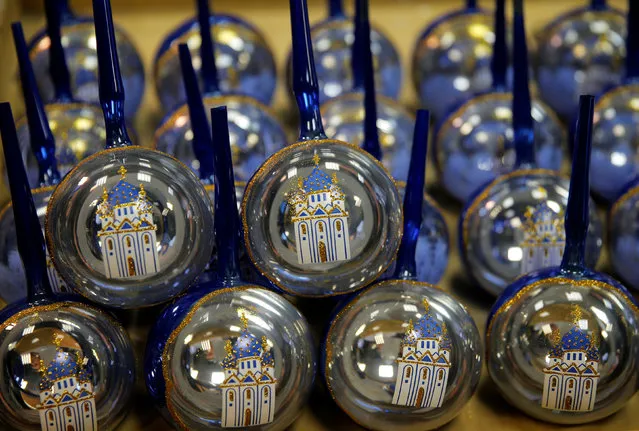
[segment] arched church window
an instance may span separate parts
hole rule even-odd
[[[588,390],[591,388],[591,381],[589,380],[587,380],[585,384],[585,389]]]
[[[570,379],[572,380],[569,380],[568,387],[570,389],[572,389],[574,386],[574,380]]]
[[[405,372],[406,377],[411,377],[411,369],[412,368],[408,367]]]
[[[111,251],[113,250],[113,241],[112,239],[108,239],[107,242],[108,250]]]
[[[442,380],[444,376],[444,372],[441,368],[438,372],[438,380]]]
[[[72,417],[72,411],[70,407],[66,407],[65,410],[65,415],[68,417]]]
[[[552,378],[551,381],[551,388],[554,389],[557,387],[557,380],[556,378]]]
[[[302,225],[301,228],[302,234],[306,235],[307,234],[307,230],[306,225]]]
[[[246,392],[246,399],[249,400],[251,399],[251,392],[250,390]]]
[[[127,247],[131,247],[132,245],[130,237],[127,237],[126,239],[126,243]]]
[[[265,387],[263,393],[264,393],[264,397],[268,397],[269,395],[269,388],[267,387]]]
[[[422,372],[422,378],[424,381],[427,377],[427,370],[425,367]]]
[[[529,257],[532,258],[533,256],[533,249],[531,249],[533,248],[529,249]]]
[[[544,256],[547,257],[548,257],[548,253],[549,255],[548,249],[544,249]]]
[[[144,236],[144,241],[146,245],[147,243],[147,246],[150,242],[150,238],[148,234]]]
[[[54,415],[52,411],[49,411],[48,414],[48,420],[53,422],[55,420]]]
[[[339,219],[336,223],[336,228],[338,232],[341,232],[342,226],[342,224],[340,220]]]
[[[84,411],[88,413],[90,410],[90,408],[89,403],[85,403],[84,406]]]
[[[232,402],[234,401],[234,392],[230,392],[229,395],[229,401]]]
[[[320,223],[319,226],[319,232],[324,232],[324,227],[323,223]]]

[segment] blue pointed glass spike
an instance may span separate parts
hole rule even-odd
[[[192,147],[199,164],[199,172],[201,181],[206,184],[214,184],[215,180],[214,175],[214,168],[212,139],[204,105],[198,85],[197,77],[192,64],[192,58],[187,44],[179,44],[179,56],[187,101],[192,131],[193,131]]]
[[[590,9],[595,10],[603,10],[607,9],[607,1],[605,0],[591,0],[590,7]]]
[[[382,158],[382,152],[379,139],[377,124],[377,113],[375,79],[373,67],[373,58],[370,46],[371,46],[368,0],[356,0],[356,30],[355,39],[359,44],[358,48],[360,52],[359,58],[361,62],[361,66],[363,73],[364,83],[364,107],[365,111],[364,126],[364,139],[362,147],[374,157],[380,161]]]
[[[124,147],[132,145],[126,128],[124,110],[125,93],[119,63],[110,0],[93,0],[93,7],[98,61],[99,79],[99,98],[104,113],[106,132],[106,148]]]
[[[50,2],[54,5],[57,10],[59,15],[62,22],[64,22],[68,19],[74,17],[74,15],[70,6],[70,0],[45,0],[45,2]]]
[[[51,295],[51,288],[47,274],[46,261],[46,246],[31,192],[22,158],[13,116],[10,104],[5,102],[0,104],[0,134],[2,138],[6,169],[9,180],[19,253],[24,266],[27,283],[27,299],[31,301]]]
[[[204,94],[210,94],[219,93],[219,83],[218,74],[215,57],[215,45],[214,40],[211,35],[210,24],[211,15],[208,0],[196,0],[197,6],[197,17],[201,41],[200,51],[201,65],[201,72],[203,80],[204,90]]]
[[[44,105],[40,96],[24,35],[22,25],[18,23],[12,23],[12,29],[15,47],[18,58],[22,89],[26,111],[31,148],[37,160],[39,169],[39,183],[42,187],[58,184],[60,180],[60,174],[57,167],[57,161],[55,155],[55,139],[50,129]]]
[[[495,39],[493,47],[493,54],[491,62],[492,86],[494,90],[503,91],[506,87],[506,80],[509,56],[506,38],[505,0],[497,0],[494,15],[494,27]]]
[[[524,19],[523,0],[515,0],[513,27],[513,60],[514,66],[512,112],[512,119],[514,135],[514,143],[516,154],[516,165],[520,168],[530,168],[535,166],[534,139],[534,125],[531,113],[531,99],[529,87],[529,64]]]
[[[588,95],[581,95],[579,103],[579,111],[576,128],[571,177],[568,201],[565,218],[566,243],[561,268],[566,271],[578,271],[584,268],[585,245],[589,223],[590,163],[592,143],[592,133],[595,97]]]
[[[470,10],[477,9],[477,0],[466,0],[466,9]]]
[[[426,171],[426,164],[430,116],[429,111],[420,109],[417,112],[410,163],[403,205],[404,219],[404,231],[397,257],[397,263],[394,278],[401,279],[417,279],[415,256],[416,248],[422,221],[422,212]]]
[[[327,139],[322,123],[319,106],[319,88],[313,54],[310,27],[306,0],[290,0],[290,13],[292,33],[292,48],[293,70],[292,76],[293,88],[298,107],[300,119],[300,141],[304,141],[316,139]]]
[[[626,80],[633,80],[639,78],[639,3],[635,0],[628,0],[627,25],[626,48]]]
[[[343,4],[343,0],[329,0],[329,17],[332,18],[338,18],[343,17],[345,16],[344,11]]]
[[[228,118],[226,105],[211,109],[211,117],[215,168],[216,174],[214,223],[218,262],[217,285],[230,287],[240,278],[239,247],[241,236],[241,227],[238,213],[230,142],[228,126]]]
[[[46,30],[50,40],[49,57],[49,72],[52,79],[55,93],[55,100],[60,101],[69,102],[73,99],[72,95],[70,75],[66,60],[61,37],[61,26],[63,13],[70,13],[68,4],[66,0],[45,0]]]

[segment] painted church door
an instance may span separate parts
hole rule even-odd
[[[130,255],[127,259],[127,261],[129,276],[135,276],[136,274],[135,264],[134,260]]]
[[[572,398],[571,396],[567,396],[565,400],[565,410],[572,410]]]
[[[250,409],[247,408],[245,411],[245,415],[244,426],[250,426],[251,424],[251,413]]]
[[[319,242],[319,247],[320,261],[323,263],[327,261],[327,252],[325,243],[322,241]]]
[[[67,430],[65,431],[75,431],[75,427],[74,429],[73,425],[67,425]]]
[[[424,397],[424,388],[422,387],[420,387],[417,394],[417,398],[415,406],[417,407],[421,407]]]

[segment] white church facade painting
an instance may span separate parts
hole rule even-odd
[[[523,225],[524,235],[524,239],[521,245],[522,250],[521,269],[522,274],[553,266],[559,266],[563,257],[565,245],[564,215],[560,213],[558,214],[549,207],[545,201],[535,207],[529,207],[525,215],[525,219]]]
[[[39,387],[40,402],[37,407],[42,431],[98,431],[96,406],[90,372],[87,368],[87,360],[79,353],[75,354],[64,351],[60,346],[60,339],[56,337],[56,356],[46,367],[42,361],[40,366],[41,379]]]
[[[430,314],[428,301],[424,300],[424,314],[415,325],[410,321],[406,332],[402,340],[400,355],[396,362],[398,363],[396,382],[392,402],[393,404],[419,408],[438,408],[442,406],[445,397],[448,378],[451,365],[451,353],[452,347],[450,338],[444,323],[437,320]]]
[[[121,176],[120,180],[109,192],[104,187],[102,199],[97,208],[96,217],[96,223],[102,226],[98,233],[100,241],[105,273],[108,278],[131,278],[154,274],[160,270],[159,260],[156,243],[156,232],[157,228],[153,221],[153,206],[147,197],[142,183],[139,189],[126,181],[126,169],[122,166],[118,172]]]
[[[587,329],[581,325],[586,321],[581,319],[581,309],[575,305],[572,312],[573,326],[562,338],[558,330],[552,331],[553,346],[549,354],[549,365],[543,369],[544,377],[542,400],[542,407],[548,409],[566,411],[588,412],[593,410],[596,398],[597,385],[600,375],[598,371],[599,363],[599,355],[597,343],[595,337],[588,334]]]
[[[299,178],[298,187],[288,198],[291,220],[294,226],[297,256],[299,264],[318,264],[349,260],[351,256],[349,238],[348,213],[345,207],[345,195],[340,187],[335,172],[331,177],[319,168],[319,156],[315,155],[314,160],[315,166],[309,176],[303,179]]]
[[[241,428],[267,424],[273,421],[275,412],[275,393],[277,380],[275,376],[275,360],[266,336],[259,339],[249,332],[247,316],[241,315],[243,328],[234,343],[228,339],[226,343],[226,356],[222,363],[226,377],[220,386],[223,392],[222,419],[222,428]]]

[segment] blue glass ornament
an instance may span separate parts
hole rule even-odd
[[[636,178],[626,186],[618,199],[611,205],[608,220],[608,250],[612,267],[614,271],[623,281],[625,285],[635,290],[639,290],[639,274],[636,269],[636,263],[639,258],[639,248],[637,244],[639,240],[639,216],[637,212],[639,208],[639,180]]]
[[[213,248],[213,239],[206,235],[213,223],[211,204],[204,187],[192,171],[174,158],[159,151],[132,145],[124,123],[124,92],[118,66],[110,4],[108,0],[93,0],[100,67],[100,92],[107,130],[106,149],[84,160],[64,178],[53,193],[47,210],[46,233],[54,263],[60,275],[80,293],[95,302],[113,307],[132,308],[161,303],[184,291],[208,264]]]
[[[440,121],[435,134],[435,163],[445,189],[459,201],[466,202],[481,185],[515,169],[515,151],[513,147],[514,137],[511,124],[513,114],[511,110],[512,94],[506,87],[506,81],[508,58],[505,27],[504,0],[497,0],[495,12],[495,40],[492,66],[493,87],[489,92],[481,93],[464,103]],[[542,102],[535,101],[532,108],[536,141],[536,164],[541,168],[555,170],[559,170],[563,159],[566,137],[563,127],[556,115]]]
[[[266,158],[287,144],[287,137],[275,114],[266,106],[252,97],[238,93],[227,93],[222,90],[223,81],[219,78],[214,45],[208,27],[200,26],[203,30],[198,38],[204,42],[197,57],[201,65],[204,96],[198,96],[208,108],[225,105],[229,111],[231,141],[233,149],[236,178],[240,181],[247,181]],[[199,164],[192,149],[193,132],[189,118],[189,102],[176,108],[163,119],[155,134],[153,147],[176,157],[190,167],[197,173]],[[186,73],[185,67],[194,67],[191,57],[192,53],[182,54],[178,55],[182,69],[178,77],[181,90],[186,96],[181,77]],[[207,0],[198,0],[198,20],[205,23],[211,21]],[[196,84],[197,93],[200,93]]]
[[[47,274],[46,248],[36,210],[20,155],[18,140],[9,103],[0,103],[0,129],[11,191],[18,247],[26,276],[27,298],[11,304],[0,312],[0,365],[4,383],[0,389],[0,425],[1,429],[67,431],[71,425],[74,429],[95,430],[114,430],[128,412],[135,379],[135,362],[132,347],[125,331],[112,316],[88,304],[85,300],[71,294],[53,295]]]
[[[471,197],[463,210],[459,224],[459,248],[468,273],[477,282],[481,288],[494,295],[499,295],[519,275],[550,266],[557,266],[561,261],[566,237],[562,220],[568,200],[569,180],[557,172],[538,167],[535,156],[537,135],[534,130],[528,81],[528,64],[523,16],[521,10],[516,10],[514,24],[514,96],[512,108],[512,121],[516,154],[516,169],[512,172],[498,177],[484,186]],[[594,266],[598,260],[602,243],[602,225],[593,207],[586,254],[589,264]]]
[[[327,137],[355,144],[363,143],[364,148],[381,161],[396,180],[405,181],[410,155],[409,144],[412,140],[414,121],[413,115],[396,101],[381,95],[376,96],[373,62],[371,47],[371,29],[367,10],[365,15],[358,10],[355,15],[355,40],[352,46],[351,60],[353,83],[352,91],[345,93],[322,104],[320,109]],[[370,126],[370,136],[375,140],[374,149],[367,145],[367,139],[364,135]]]
[[[327,138],[324,132],[319,107],[319,92],[311,43],[306,0],[291,0],[291,22],[293,33],[293,81],[300,114],[300,136],[299,141],[280,150],[265,162],[247,184],[242,205],[245,244],[250,259],[260,272],[278,287],[291,294],[315,297],[337,295],[355,291],[367,285],[383,273],[392,260],[399,246],[402,231],[400,199],[393,180],[378,161],[367,152],[356,146]]]
[[[493,307],[488,320],[486,337],[488,370],[494,382],[509,403],[537,419],[565,425],[579,424],[599,420],[616,412],[636,393],[639,382],[639,309],[636,302],[622,285],[607,275],[589,269],[584,259],[589,218],[589,167],[594,99],[591,95],[580,98],[580,105],[569,202],[566,214],[566,249],[560,266],[530,273],[518,279],[505,290]]]
[[[591,185],[595,194],[610,203],[615,201],[620,195],[627,183],[633,179],[637,173],[638,157],[637,143],[639,114],[639,6],[636,2],[628,0],[625,76],[622,83],[598,97],[595,109],[593,136],[593,150],[591,169],[592,178]]]
[[[473,395],[478,385],[482,367],[482,345],[479,331],[465,307],[448,294],[431,284],[416,281],[416,246],[422,221],[423,193],[426,163],[429,111],[419,110],[417,117],[410,169],[404,202],[404,236],[399,250],[396,269],[392,278],[375,284],[340,306],[328,330],[320,362],[328,388],[334,400],[353,420],[368,429],[381,430],[396,429],[422,431],[440,427],[452,420]]]
[[[607,0],[590,0],[588,5],[571,10],[561,15],[545,26],[538,32],[536,59],[534,63],[540,96],[555,112],[565,119],[572,121],[575,115],[580,94],[599,94],[613,85],[619,85],[622,79],[623,61],[625,50],[623,40],[625,29],[625,18],[622,12],[609,6]]]
[[[309,327],[302,315],[284,298],[260,286],[247,283],[240,274],[240,260],[241,224],[238,216],[226,108],[218,107],[211,111],[216,179],[215,196],[215,234],[218,257],[217,277],[211,281],[194,285],[189,292],[166,308],[153,328],[148,341],[145,362],[147,388],[159,409],[168,420],[180,429],[195,430],[258,426],[281,431],[292,423],[304,405],[313,386],[315,369],[315,354]]]
[[[352,73],[352,56],[355,30],[353,20],[344,13],[343,0],[328,0],[329,17],[311,27],[312,48],[314,53],[316,70],[319,88],[319,103],[324,103],[333,98],[355,90],[355,78]],[[373,27],[371,31],[371,49],[374,55],[375,77],[379,93],[385,97],[392,99],[399,99],[403,75],[400,56],[391,40],[378,27]],[[294,60],[291,53],[287,61],[287,77],[289,88],[294,89],[293,64]]]
[[[29,49],[40,91],[45,102],[54,102],[59,99],[60,79],[66,80],[67,95],[75,100],[97,104],[99,101],[97,47],[92,17],[75,15],[71,9],[68,0],[45,0],[47,26],[36,34],[29,43]],[[116,28],[115,36],[118,47],[118,55],[122,60],[120,64],[124,88],[128,95],[128,102],[125,112],[126,118],[133,118],[137,112],[144,96],[145,74],[143,62],[129,35],[120,28]],[[68,66],[63,66],[59,59],[65,59]],[[96,118],[100,118],[100,112],[95,113]],[[59,38],[60,43],[56,42],[55,38]]]

